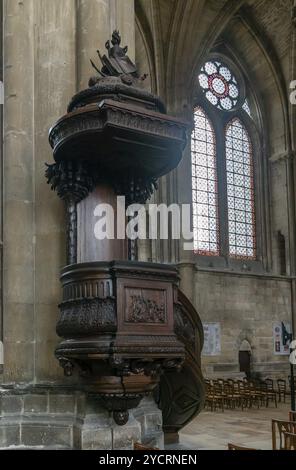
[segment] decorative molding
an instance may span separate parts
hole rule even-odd
[[[113,297],[113,283],[111,279],[105,279],[98,277],[98,279],[88,279],[78,280],[74,282],[66,283],[63,288],[63,301],[70,300],[79,300],[81,299],[99,297],[100,299],[104,299],[109,297]]]
[[[116,330],[116,321],[115,298],[106,298],[104,299],[94,298],[92,299],[86,299],[67,301],[64,302],[59,305],[60,313],[60,317],[57,324],[57,332],[59,336],[66,337],[69,335],[78,336],[100,334],[107,331],[110,332]]]
[[[119,126],[128,130],[141,131],[146,134],[155,135],[164,138],[172,139],[174,141],[180,141],[183,148],[185,140],[185,126],[184,122],[179,120],[170,118],[165,115],[151,111],[143,112],[138,111],[135,107],[127,104],[125,107],[120,106],[119,102],[106,99],[101,101],[96,105],[90,105],[74,113],[69,115],[57,122],[50,132],[49,140],[51,147],[55,150],[61,143],[69,138],[84,132],[91,131],[103,132],[106,125],[115,127]]]
[[[138,131],[142,131],[146,134],[150,134],[182,141],[184,140],[184,126],[180,123],[167,120],[163,117],[153,116],[152,114],[148,115],[127,109],[122,109],[115,107],[109,107],[108,112],[108,123],[115,126],[117,125]]]
[[[158,110],[162,113],[166,113],[166,109],[164,104],[160,98],[146,90],[145,89],[127,85],[120,77],[108,77],[104,79],[101,79],[87,89],[80,92],[74,96],[68,106],[68,113],[72,112],[89,104],[95,101],[100,102],[104,96],[112,97],[117,100],[124,101],[131,98],[135,100],[141,100],[146,108],[150,108]]]

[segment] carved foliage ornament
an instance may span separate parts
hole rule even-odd
[[[72,199],[77,203],[86,197],[94,188],[94,181],[86,165],[80,162],[63,161],[59,163],[46,164],[47,167],[46,172],[47,183],[51,185],[51,190],[56,190],[59,197],[65,200]]]

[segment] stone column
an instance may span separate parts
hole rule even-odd
[[[61,299],[61,292],[59,280],[60,269],[65,263],[65,228],[64,205],[55,195],[45,183],[44,173],[45,169],[44,162],[52,162],[52,154],[47,137],[49,128],[57,118],[66,112],[67,105],[76,90],[76,2],[72,0],[39,0],[34,2],[34,18],[35,22],[34,39],[34,138],[33,148],[35,205],[34,224],[35,237],[34,254],[35,280],[35,314],[34,318],[35,336],[35,380],[40,381],[51,380],[58,377],[63,378],[63,372],[54,356],[54,351],[58,342],[58,338],[55,331],[58,310],[57,306]]]
[[[32,381],[34,376],[34,319],[35,315],[34,298],[34,251],[35,247],[34,240],[34,97],[34,1],[19,2],[15,0],[5,0],[4,5],[4,78],[5,89],[4,124],[4,223],[5,227],[3,244],[4,260],[4,310],[3,314],[4,334],[4,381],[10,382],[19,381]]]

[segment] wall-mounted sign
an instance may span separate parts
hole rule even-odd
[[[203,356],[215,356],[221,354],[221,328],[220,323],[203,323],[204,333],[204,345],[202,353]]]
[[[290,355],[290,345],[292,338],[292,331],[291,324],[287,322],[273,322],[273,329],[274,351],[274,355]]]

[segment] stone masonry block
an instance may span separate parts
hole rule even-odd
[[[7,424],[0,424],[0,448],[6,448],[12,446],[18,446],[20,443],[20,426],[18,425],[11,425]]]
[[[61,414],[74,413],[75,409],[75,397],[72,395],[60,395],[50,394],[49,397],[49,412],[52,413],[57,414]]]
[[[0,406],[1,413],[3,416],[13,414],[21,414],[23,410],[23,398],[22,396],[14,395],[2,395],[0,398],[1,408]]]
[[[24,398],[24,412],[27,413],[32,413],[36,414],[41,413],[45,414],[48,410],[48,396],[47,394],[41,395],[33,394],[29,394],[31,395],[26,395]]]
[[[112,450],[112,433],[110,428],[105,428],[99,429],[91,428],[89,429],[82,429],[81,434],[81,449],[86,450]]]
[[[141,424],[132,417],[131,416],[128,422],[125,426],[120,426],[114,425],[113,430],[113,449],[118,450],[124,449],[128,449],[132,450],[134,442],[141,442]]]
[[[52,446],[67,448],[72,448],[72,426],[51,424],[46,424],[23,423],[21,426],[21,444],[32,447],[35,446]]]

